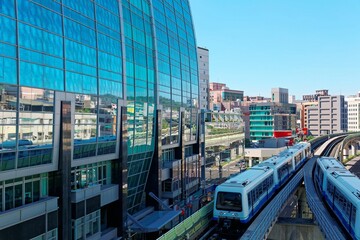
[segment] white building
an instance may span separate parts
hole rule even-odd
[[[348,106],[348,131],[355,132],[360,131],[360,91],[357,96],[350,96],[347,98]]]
[[[308,129],[312,135],[317,136],[336,133],[347,132],[347,104],[343,95],[333,96],[328,96],[319,96],[317,105],[309,106],[307,108],[307,123]]]
[[[205,48],[199,47],[197,47],[198,59],[199,74],[200,102],[200,109],[205,109],[205,110],[209,109],[209,50]]]

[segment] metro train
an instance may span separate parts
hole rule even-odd
[[[315,167],[314,176],[315,182],[325,201],[348,232],[354,239],[360,239],[360,179],[345,168],[337,159],[329,157],[322,157],[317,159]]]
[[[214,197],[214,201],[213,219],[218,221],[220,228],[225,229],[236,229],[239,223],[247,224],[272,196],[296,171],[304,163],[311,153],[311,144],[306,142],[301,142],[266,160],[244,172],[228,180],[216,188]]]

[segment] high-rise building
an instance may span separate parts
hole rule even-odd
[[[198,58],[199,74],[199,79],[200,99],[200,106],[199,104],[200,109],[208,110],[209,108],[209,50],[205,48],[199,47],[197,47]]]
[[[334,96],[329,95],[325,96],[318,96],[318,104],[314,105],[307,106],[307,125],[309,133],[315,136],[319,136],[329,134],[345,132],[347,131],[347,104],[343,95]]]
[[[226,86],[227,85],[222,83],[210,82],[209,96],[209,100],[210,110],[221,111],[227,110],[231,110],[235,108],[240,108],[240,102],[242,101],[244,93],[243,91],[230,89]]]
[[[264,103],[253,103],[248,105],[249,111],[250,140],[257,141],[263,139],[277,137],[292,137],[295,132],[296,128],[296,104],[290,104],[271,102],[266,102]]]
[[[305,101],[314,102],[312,101],[317,101],[320,95],[321,96],[328,96],[328,90],[316,90],[316,93],[315,94],[303,95],[303,100]]]
[[[296,103],[296,99],[295,95],[289,95],[288,103]]]
[[[282,88],[273,88],[271,89],[271,93],[272,101],[274,102],[283,103],[287,104],[289,99],[288,89]]]
[[[348,131],[355,132],[356,132],[360,131],[360,91],[357,96],[351,96],[346,99],[347,100],[348,110]]]
[[[248,112],[249,117],[244,117],[245,125],[249,125],[249,136],[250,140],[257,141],[263,139],[276,137],[292,137],[296,129],[296,104],[288,104],[288,89],[280,88],[271,88],[271,102],[270,99],[259,98],[253,99],[248,98],[245,100],[251,100],[242,103],[242,109],[244,113]]]
[[[308,126],[308,107],[315,107],[319,104],[318,103],[317,101],[308,101],[310,102],[305,102],[301,103],[300,118],[300,126],[302,129],[306,128],[307,130]]]
[[[198,68],[196,46],[188,0],[144,0],[140,1],[94,0],[73,1],[7,0],[0,2],[0,147],[0,239],[109,239],[124,236],[127,230],[134,232],[148,232],[155,231],[179,215],[180,211],[161,212],[161,224],[151,228],[138,216],[153,212],[149,207],[165,203],[171,206],[187,200],[200,187],[201,151],[200,129]]]

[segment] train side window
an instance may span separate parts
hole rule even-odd
[[[327,186],[327,190],[330,195],[333,196],[334,192],[334,188],[333,184],[329,181],[328,180]]]
[[[354,229],[355,226],[356,212],[357,209],[356,208],[353,204],[352,206],[351,217],[351,225]]]

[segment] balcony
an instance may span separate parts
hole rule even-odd
[[[161,198],[174,198],[181,194],[182,190],[180,186],[181,186],[180,180],[169,179],[162,182],[162,191]]]
[[[186,157],[186,163],[190,163],[198,161],[198,155],[197,154],[190,156]]]
[[[168,198],[166,199],[173,198],[174,198],[180,195],[182,191],[182,190],[180,187],[179,189],[169,192],[162,192],[161,197],[164,198]]]
[[[180,165],[181,163],[181,159],[173,159],[175,160],[171,160],[163,161],[163,168],[167,168],[169,169],[174,168]]]
[[[58,209],[58,205],[57,201],[58,197],[47,197],[36,202],[24,205],[17,208],[11,209],[0,214],[0,229],[3,229],[12,225],[18,224],[20,223],[45,214],[49,212],[52,212]]]
[[[115,184],[109,184],[101,186],[101,207],[105,206],[106,205],[119,199],[119,185]]]
[[[101,232],[101,240],[108,240],[117,239],[117,228],[109,228],[105,229],[105,230]]]
[[[195,186],[199,184],[199,178],[191,178],[190,177],[189,182],[186,183],[186,190],[188,190]]]
[[[86,188],[74,190],[71,191],[71,202],[73,203],[77,203],[84,200],[88,199],[101,194],[101,185],[99,184],[93,184],[95,185],[91,185]]]

